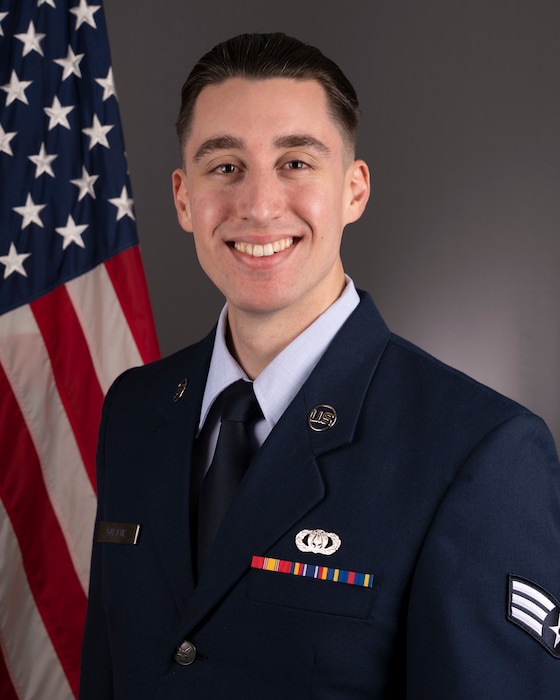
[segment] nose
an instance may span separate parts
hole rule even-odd
[[[284,210],[284,194],[282,186],[274,172],[266,172],[261,169],[247,172],[242,182],[239,186],[237,204],[239,217],[260,224],[264,224],[276,218],[280,217]]]

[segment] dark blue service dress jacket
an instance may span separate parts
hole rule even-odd
[[[81,700],[267,700],[408,698],[412,700],[557,699],[560,693],[560,470],[552,438],[541,420],[516,403],[479,384],[390,333],[367,294],[362,299],[253,460],[224,519],[207,564],[197,585],[193,577],[188,509],[192,454],[214,335],[164,360],[126,372],[114,384],[105,401],[98,451],[98,527],[94,544],[89,606],[83,650]]]

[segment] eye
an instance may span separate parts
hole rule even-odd
[[[230,163],[223,163],[225,164],[221,164],[214,169],[216,172],[224,174],[231,174],[236,172],[237,168],[234,164]]]
[[[307,164],[302,161],[298,160],[291,160],[286,163],[284,167],[288,169],[289,170],[300,170],[305,168]]]

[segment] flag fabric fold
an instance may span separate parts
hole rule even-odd
[[[0,697],[4,700],[44,697],[50,700],[65,700],[77,697],[82,632],[85,615],[95,503],[95,448],[103,396],[120,371],[158,358],[159,352],[139,250],[133,204],[102,4],[78,0],[0,0]]]

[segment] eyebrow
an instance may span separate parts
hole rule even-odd
[[[193,162],[198,163],[202,158],[211,153],[218,150],[231,149],[239,149],[243,148],[244,144],[242,140],[232,136],[225,135],[206,140],[206,141],[201,144],[193,156]]]
[[[324,155],[330,155],[331,151],[326,145],[317,139],[309,135],[303,134],[296,134],[292,135],[283,136],[275,140],[274,145],[278,148],[312,148],[318,151]]]
[[[218,150],[237,149],[242,149],[244,146],[244,140],[228,135],[224,135],[217,137],[211,138],[203,142],[196,151],[193,157],[193,162],[197,163],[206,156],[213,152]],[[275,148],[312,148],[318,151],[324,155],[330,155],[331,151],[327,146],[317,139],[309,135],[303,134],[295,134],[279,137],[274,142]]]

